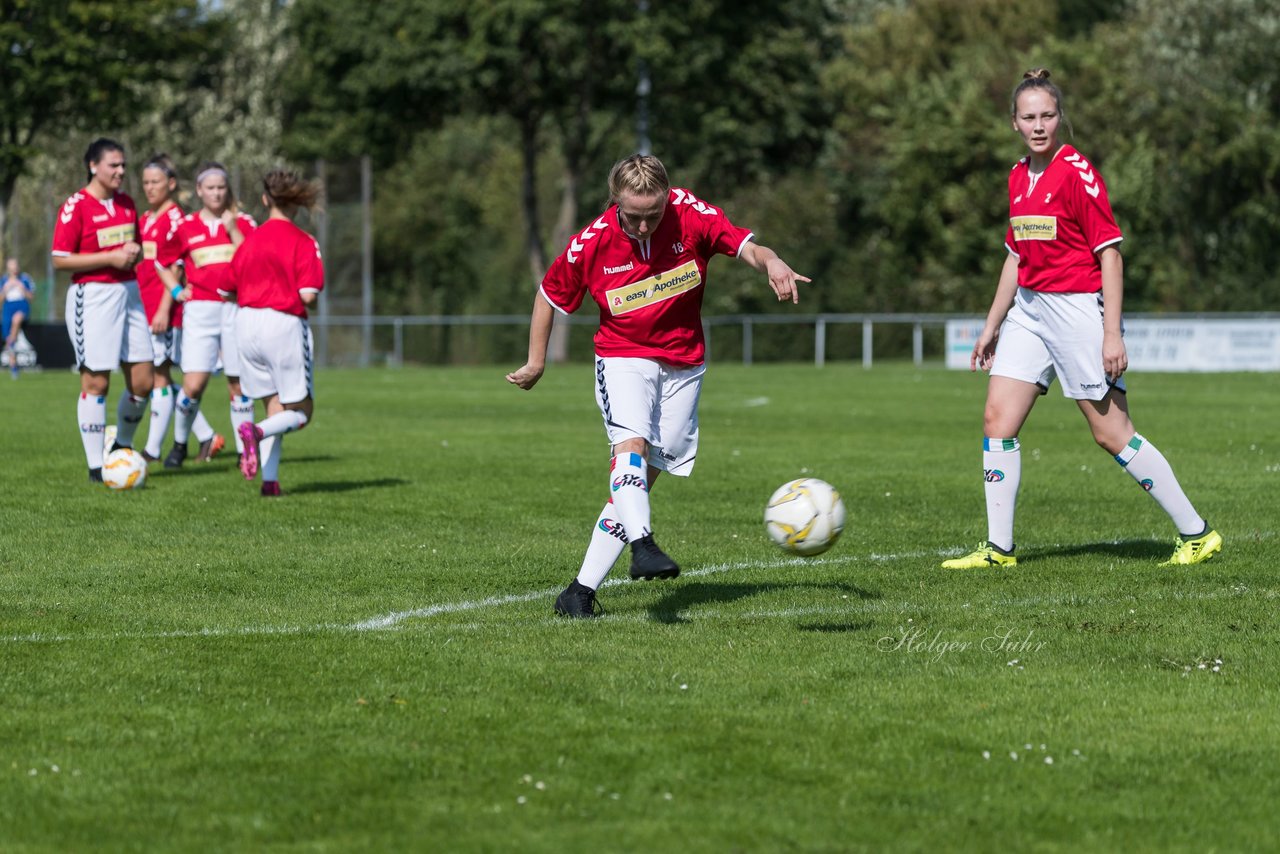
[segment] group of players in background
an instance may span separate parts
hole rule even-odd
[[[173,444],[163,463],[169,469],[184,466],[192,433],[199,444],[196,461],[211,460],[226,444],[200,411],[209,380],[220,365],[227,379],[231,423],[242,474],[251,481],[261,470],[263,496],[280,496],[279,469],[282,434],[303,428],[312,416],[312,346],[306,311],[323,287],[323,266],[317,242],[291,220],[301,208],[315,209],[321,190],[292,171],[272,170],[262,178],[262,203],[268,214],[262,225],[238,209],[225,167],[210,161],[197,168],[194,183],[200,209],[188,214],[178,205],[179,177],[173,161],[162,153],[149,158],[140,175],[148,207],[140,216],[131,197],[121,191],[127,169],[123,145],[100,137],[86,150],[87,185],[64,202],[55,223],[52,248],[54,268],[72,273],[66,301],[66,322],[80,374],[77,420],[91,481],[101,481],[104,456],[120,448],[132,448],[149,402],[152,416],[142,454],[149,463],[160,459],[163,441],[172,420]],[[120,368],[128,390],[119,397],[114,437],[107,433],[106,401],[112,371]],[[255,401],[263,401],[266,417],[255,424]],[[181,387],[172,378],[175,364],[182,372]]]

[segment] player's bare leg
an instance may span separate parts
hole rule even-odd
[[[264,399],[267,417],[258,424],[247,422],[241,425],[238,432],[244,448],[241,465],[241,471],[247,479],[254,479],[260,468],[263,480],[261,494],[267,498],[281,495],[278,473],[284,434],[302,429],[310,422],[313,412],[313,400],[309,397],[299,402],[286,404],[281,402],[277,394]]]

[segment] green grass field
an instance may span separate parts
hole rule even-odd
[[[675,582],[630,583],[621,565],[599,593],[607,616],[591,623],[555,619],[551,600],[573,576],[606,490],[607,452],[586,364],[555,369],[529,394],[505,385],[502,368],[321,372],[314,425],[284,442],[283,500],[265,500],[235,472],[234,454],[175,473],[154,469],[145,490],[117,495],[87,483],[74,418],[76,378],[62,371],[2,385],[6,479],[0,525],[0,843],[2,851],[160,850],[683,851],[1029,850],[1266,850],[1280,845],[1280,629],[1277,625],[1277,486],[1280,480],[1280,383],[1275,375],[1129,377],[1137,428],[1166,453],[1194,502],[1227,539],[1224,554],[1202,567],[1162,569],[1175,533],[1161,510],[1090,438],[1082,417],[1055,387],[1025,427],[1017,570],[948,574],[936,566],[986,536],[981,477],[982,377],[888,363],[874,367],[711,366],[704,389],[700,459],[692,479],[663,478],[653,493],[657,539],[686,569]],[[766,541],[759,517],[774,487],[803,472],[832,481],[845,495],[851,519],[838,546],[818,559],[790,559]],[[221,402],[207,406],[216,427],[228,422]]]

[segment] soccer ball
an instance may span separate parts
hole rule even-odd
[[[128,448],[121,448],[107,455],[102,469],[103,483],[112,490],[127,490],[140,488],[145,484],[147,472],[147,461],[135,450]]]
[[[814,478],[802,478],[785,483],[773,493],[765,509],[764,518],[766,531],[771,540],[785,551],[804,556],[817,555],[829,549],[839,537],[845,524],[846,509],[838,491],[824,481]]]

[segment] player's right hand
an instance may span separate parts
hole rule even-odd
[[[511,383],[525,390],[531,389],[538,381],[544,373],[544,367],[537,367],[526,364],[519,369],[506,375],[506,380]]]
[[[985,329],[975,343],[970,362],[971,371],[983,370],[989,371],[993,362],[999,330],[989,333]]]

